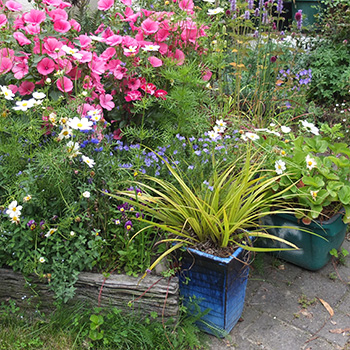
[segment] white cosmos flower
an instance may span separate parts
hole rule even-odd
[[[124,53],[135,53],[137,50],[137,46],[131,46],[128,48],[124,48]]]
[[[224,9],[220,7],[218,7],[214,9],[208,9],[208,15],[215,15],[221,13],[225,12],[224,11]]]
[[[39,260],[40,263],[44,263],[45,262],[45,258],[44,257],[40,257]]]
[[[82,118],[74,117],[73,119],[69,119],[68,122],[68,126],[76,130],[91,130],[93,125],[93,122],[90,121],[86,118]]]
[[[28,194],[29,195],[26,195],[23,199],[24,202],[29,202],[32,198],[32,196]]]
[[[45,237],[49,237],[50,236],[56,231],[57,231],[57,228],[51,228],[45,235]]]
[[[68,153],[69,153],[68,157],[70,158],[74,158],[78,156],[78,155],[82,153],[79,150],[80,146],[79,143],[71,141],[69,141],[66,146],[67,148]]]
[[[227,126],[227,123],[222,119],[218,119],[217,121],[216,119],[216,124],[219,128],[219,132],[222,133],[224,132]]]
[[[312,123],[307,122],[309,121],[301,121],[303,127],[315,135],[319,135],[319,129]]]
[[[82,158],[83,162],[85,162],[91,169],[94,166],[95,162],[94,160],[90,158],[83,155]]]
[[[57,138],[60,142],[63,139],[68,139],[72,137],[73,136],[72,129],[71,130],[68,126],[64,125],[60,133]]]
[[[246,132],[246,133],[242,135],[242,139],[245,141],[247,141],[249,139],[253,141],[255,141],[259,139],[260,137],[256,134],[250,132]]]
[[[216,132],[213,130],[212,130],[208,132],[208,135],[210,139],[215,140],[221,137],[220,136],[217,132]]]
[[[22,111],[26,111],[34,106],[34,99],[32,99],[28,100],[16,101],[16,106],[12,108],[15,110]]]
[[[13,100],[13,98],[15,95],[10,89],[5,86],[0,86],[2,96],[3,95],[5,96],[3,97],[7,100]]]
[[[205,2],[213,4],[215,3],[215,0],[202,0]]]
[[[17,217],[18,217],[22,214],[21,213],[22,206],[18,206],[18,204],[16,200],[11,202],[7,210],[6,209],[6,214],[10,216],[12,218],[16,216]]]
[[[314,158],[311,158],[310,155],[307,155],[306,160],[306,165],[309,170],[310,170],[316,167],[317,165],[317,164]]]
[[[146,46],[142,47],[142,51],[143,50],[148,52],[149,51],[158,51],[160,47],[159,45],[145,45]]]
[[[277,173],[279,175],[283,174],[283,173],[286,169],[285,162],[281,160],[277,160],[275,163],[276,174]]]
[[[20,221],[20,217],[16,215],[12,216],[14,217],[9,217],[11,218],[10,222],[11,220],[11,223],[16,223],[17,225]]]
[[[262,128],[264,129],[255,129],[255,131],[259,131],[260,133],[260,131],[265,132],[270,134],[274,134],[276,136],[280,137],[280,133],[277,132],[266,128]]]
[[[283,133],[287,133],[291,132],[291,128],[286,126],[281,126],[281,130]]]
[[[88,191],[86,191],[82,193],[82,196],[85,198],[90,198],[90,192]]]
[[[46,96],[46,94],[42,92],[33,92],[32,95],[34,99],[39,100],[44,99]]]

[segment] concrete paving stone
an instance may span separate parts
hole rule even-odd
[[[293,350],[300,349],[301,347],[308,338],[310,334],[287,324],[284,322],[263,313],[256,321],[254,326],[249,328],[249,333],[244,340],[247,343],[259,345],[256,349],[280,350]]]
[[[347,292],[348,286],[340,281],[338,280],[333,280],[326,278],[321,274],[316,272],[304,270],[297,278],[294,283],[298,285],[302,292],[307,298],[312,299],[315,297],[321,298],[327,302],[332,306],[336,306],[342,299]]]
[[[312,334],[311,338],[314,336],[325,339],[330,342],[341,347],[344,347],[347,341],[350,331],[348,331],[338,333],[340,329],[345,330],[348,328],[350,330],[350,316],[335,310],[333,317],[331,317],[327,310],[323,307],[319,301],[306,309],[301,309],[297,317],[291,320],[291,324],[296,327],[308,332]]]
[[[336,307],[337,310],[341,310],[340,311],[349,315],[350,313],[350,287],[348,287],[348,291],[347,292],[340,301]]]
[[[267,313],[273,317],[277,317],[282,320],[290,320],[293,316],[293,315],[299,311],[299,307],[298,300],[302,293],[298,286],[293,285],[287,286],[286,284],[274,285],[267,282],[263,282],[249,305],[261,312]]]
[[[304,344],[300,349],[301,350],[346,350],[344,348],[338,345],[334,344],[333,344],[321,338],[316,338]]]

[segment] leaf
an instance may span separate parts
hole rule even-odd
[[[303,179],[302,178],[304,184],[308,186],[312,186],[318,188],[323,187],[325,183],[324,182],[320,176],[311,177],[309,176],[304,176]]]
[[[329,330],[330,333],[336,334],[340,334],[348,332],[350,332],[350,328],[345,328],[343,329],[339,328],[337,329]]]
[[[331,307],[327,302],[320,298],[318,298],[319,300],[326,309],[330,315],[332,318],[334,314],[334,313],[333,309]]]
[[[350,186],[348,185],[344,185],[339,191],[338,193],[339,199],[344,205],[350,204]]]

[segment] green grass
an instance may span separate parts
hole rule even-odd
[[[128,313],[112,307],[108,309],[88,308],[82,304],[71,308],[59,308],[55,312],[45,315],[39,312],[25,313],[18,308],[13,303],[9,304],[2,303],[0,307],[0,350],[88,350],[119,350],[172,350],[207,349],[206,339],[204,334],[200,332],[194,323],[195,319],[182,314],[177,321],[171,320],[163,323],[160,318],[153,314],[146,318],[134,313]]]

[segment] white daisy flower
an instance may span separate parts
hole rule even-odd
[[[45,235],[45,237],[49,237],[50,236],[55,232],[57,231],[57,228],[51,228]]]
[[[307,155],[306,160],[306,165],[309,170],[310,170],[316,167],[317,165],[317,164],[315,159],[310,157],[310,155]]]
[[[16,106],[12,108],[15,110],[22,111],[26,111],[34,106],[34,101],[36,101],[33,99],[28,100],[16,101]]]
[[[23,199],[24,202],[29,202],[32,198],[32,196],[30,195],[26,195]]]
[[[249,139],[253,141],[255,141],[259,139],[260,137],[256,134],[250,132],[246,132],[246,133],[242,135],[242,139],[245,141],[247,141]]]
[[[44,263],[46,261],[44,257],[40,257],[39,260],[40,263]]]
[[[76,130],[91,130],[93,125],[93,122],[89,121],[88,118],[82,118],[74,117],[73,119],[69,119],[68,122],[68,126]]]
[[[83,155],[82,158],[83,162],[85,162],[91,169],[94,166],[95,162],[94,160],[90,158]]]
[[[290,133],[291,132],[291,128],[286,126],[281,126],[281,131],[284,133]]]
[[[281,160],[277,160],[275,163],[276,174],[277,173],[279,175],[283,174],[283,173],[286,169],[285,162]]]
[[[149,52],[152,51],[158,51],[160,47],[159,45],[144,45],[146,46],[142,47],[142,50]]]
[[[85,198],[90,198],[90,192],[88,191],[86,191],[82,193],[82,196]]]
[[[33,92],[32,95],[34,99],[39,100],[44,99],[46,96],[46,94],[42,92]]]
[[[301,121],[303,127],[315,135],[319,135],[319,129],[312,123],[307,122],[309,121]]]
[[[208,10],[207,14],[210,15],[215,15],[221,13],[225,12],[224,11],[224,9],[220,7],[218,7],[214,9],[208,9]]]
[[[13,100],[13,98],[15,95],[10,89],[5,86],[0,86],[1,92],[1,93],[7,101],[8,100]]]

